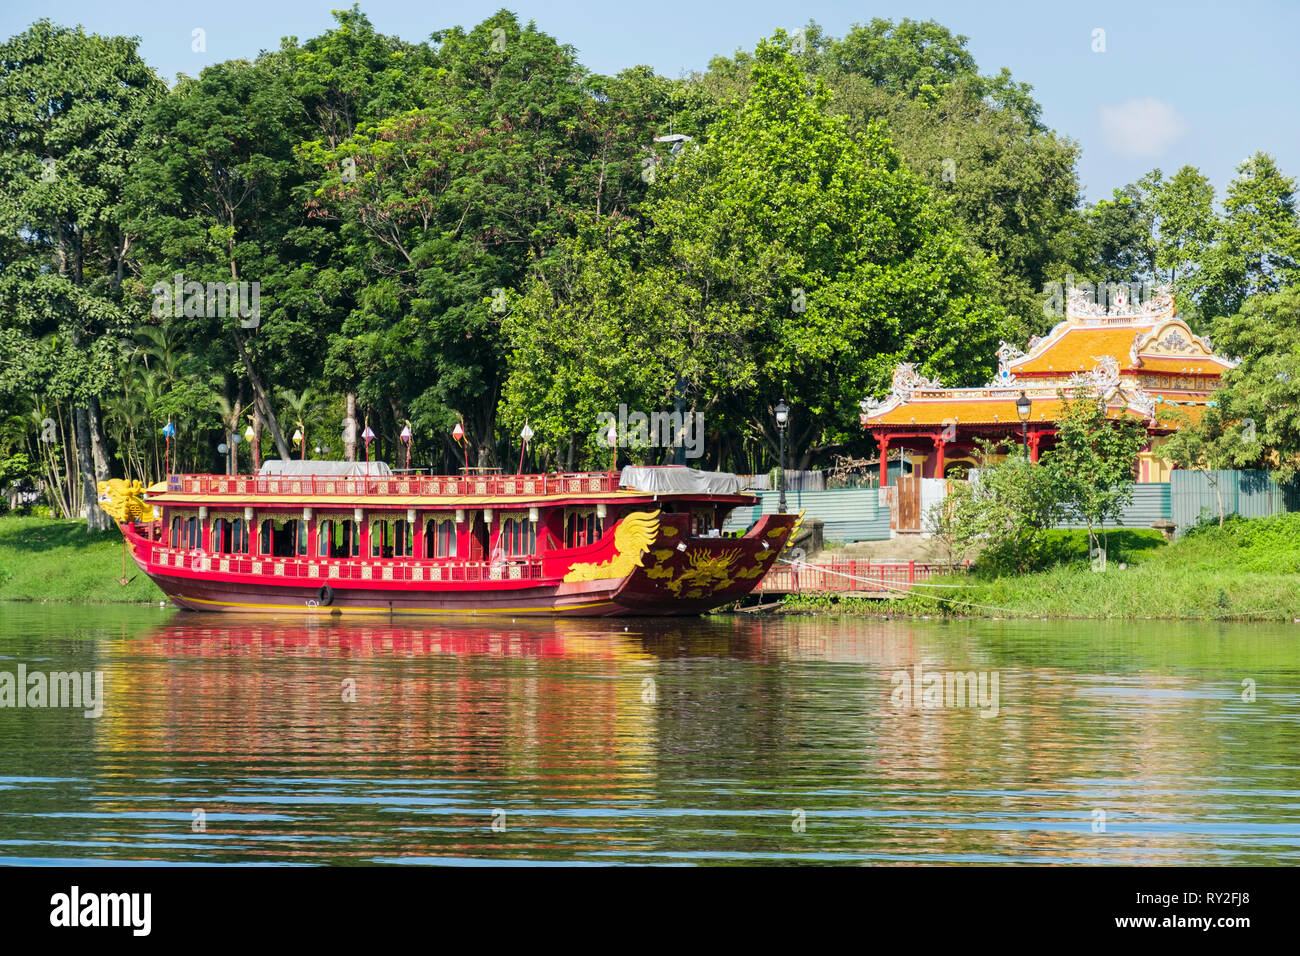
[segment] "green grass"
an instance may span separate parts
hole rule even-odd
[[[903,600],[885,602],[866,599],[791,598],[785,603],[788,610],[829,613],[862,613],[893,616],[957,616],[1219,620],[1300,620],[1300,512],[1255,519],[1232,518],[1222,528],[1215,524],[1198,527],[1173,544],[1165,545],[1156,532],[1136,531],[1109,532],[1106,572],[1095,572],[1089,562],[1086,532],[1052,532],[1046,566],[1032,573],[1011,576],[951,575],[925,583],[962,586],[922,588]]]
[[[0,518],[0,600],[47,602],[114,603],[155,603],[163,599],[162,593],[139,569],[128,556],[126,577],[134,579],[125,588],[116,582],[122,573],[123,539],[117,529],[88,536],[84,521],[55,520],[45,518],[8,516]]]

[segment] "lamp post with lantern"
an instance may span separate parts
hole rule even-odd
[[[787,513],[785,469],[785,433],[788,421],[790,409],[782,398],[773,410],[779,433],[779,513]]]
[[[1022,424],[1022,444],[1026,457],[1028,459],[1027,425],[1032,409],[1032,402],[1022,390],[1016,402],[1017,412]]]

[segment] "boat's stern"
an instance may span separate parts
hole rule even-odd
[[[612,597],[622,613],[641,615],[665,615],[696,614],[739,600],[753,589],[773,565],[796,532],[802,514],[765,514],[743,537],[690,536],[688,514],[660,515],[657,534],[640,561]]]

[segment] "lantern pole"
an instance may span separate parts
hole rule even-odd
[[[520,434],[522,439],[519,463],[517,474],[522,475],[522,465],[527,445],[534,433],[527,421]]]
[[[365,447],[367,469],[366,471],[368,478],[370,474],[370,442],[374,439],[375,435],[367,424],[362,435],[364,441]]]

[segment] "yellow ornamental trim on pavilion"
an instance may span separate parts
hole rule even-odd
[[[658,535],[660,511],[650,512],[634,512],[623,517],[615,532],[615,556],[608,561],[599,563],[581,563],[573,565],[563,579],[565,583],[623,578],[631,574],[634,569],[642,565],[646,554]]]

